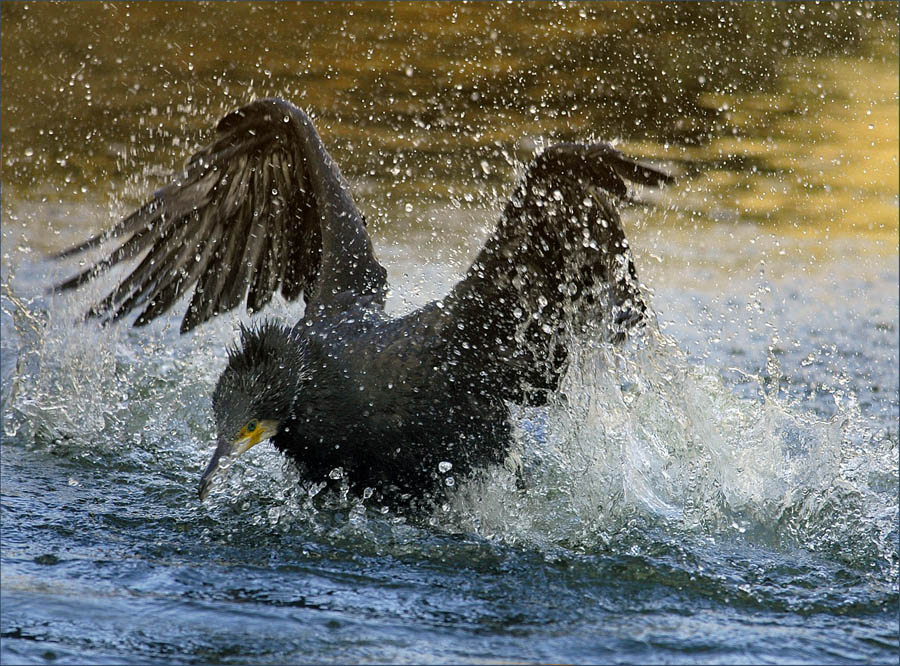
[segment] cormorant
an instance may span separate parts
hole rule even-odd
[[[249,311],[259,312],[278,288],[288,301],[304,295],[305,314],[293,327],[271,321],[242,329],[212,396],[219,443],[198,487],[203,500],[221,463],[266,440],[298,462],[312,480],[334,477],[336,468],[352,488],[403,497],[428,495],[439,487],[448,469],[459,479],[488,464],[503,462],[510,448],[509,404],[541,405],[558,386],[572,338],[598,326],[614,341],[646,317],[630,251],[614,204],[628,195],[624,180],[657,186],[671,180],[665,173],[633,161],[606,143],[561,143],[545,149],[528,166],[493,232],[460,282],[443,298],[397,319],[385,315],[386,270],[377,261],[364,221],[347,185],[306,113],[281,99],[259,99],[228,114],[218,123],[215,140],[192,156],[181,173],[115,227],[59,254],[67,257],[116,238],[124,239],[106,258],[56,287],[64,290],[81,285],[117,263],[144,255],[134,270],[87,314],[109,322],[143,307],[133,325],[140,326],[161,315],[196,285],[180,327],[182,333],[245,302]]]

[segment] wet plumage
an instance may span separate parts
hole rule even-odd
[[[305,113],[281,99],[252,102],[219,121],[215,140],[190,158],[182,172],[115,228],[61,254],[67,256],[118,238],[119,243],[109,256],[59,286],[77,287],[116,263],[134,259],[137,265],[89,314],[108,322],[140,310],[134,325],[146,324],[192,292],[180,327],[183,333],[216,315],[246,303],[247,310],[260,311],[278,289],[288,300],[304,296],[305,315],[293,326],[270,322],[244,329],[212,396],[219,444],[199,486],[202,498],[224,458],[238,454],[267,439],[297,462],[311,479],[326,479],[337,468],[355,489],[370,487],[389,496],[422,496],[439,487],[448,465],[458,479],[506,458],[510,444],[509,404],[540,405],[558,387],[572,339],[593,329],[616,341],[643,319],[646,310],[615,203],[627,195],[626,180],[656,186],[668,181],[666,174],[634,162],[606,144],[559,144],[546,149],[533,160],[504,210],[498,224],[461,281],[444,298],[397,319],[385,314],[386,270],[378,263],[363,219],[342,176]]]

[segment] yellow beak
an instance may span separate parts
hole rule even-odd
[[[263,420],[258,422],[257,426],[253,432],[248,433],[245,426],[240,432],[237,439],[232,443],[234,452],[238,456],[242,455],[251,448],[263,441],[270,438],[276,434],[278,422],[273,420]]]
[[[238,457],[259,443],[274,436],[277,432],[278,422],[274,420],[260,420],[255,423],[255,427],[252,431],[248,431],[247,426],[243,427],[234,440],[220,440],[215,452],[200,480],[198,490],[201,501],[207,496],[213,479],[216,474],[222,467],[225,460]]]

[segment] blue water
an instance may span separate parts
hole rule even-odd
[[[194,336],[180,337],[171,321],[140,331],[71,323],[92,294],[48,301],[40,285],[59,268],[47,261],[21,260],[3,295],[2,598],[2,663],[330,663],[359,662],[896,663],[898,654],[897,443],[897,265],[889,259],[868,258],[866,277],[857,281],[852,240],[846,252],[813,275],[780,277],[770,257],[768,276],[753,270],[711,288],[698,266],[681,282],[645,262],[660,330],[617,349],[597,344],[582,348],[556,404],[518,414],[518,435],[527,484],[523,491],[504,468],[466,485],[430,516],[407,517],[308,483],[274,452],[260,447],[241,459],[204,505],[196,499],[196,483],[213,446],[208,399],[238,318],[214,322]],[[398,292],[416,292],[415,248],[384,248]],[[722,253],[743,251],[745,241],[728,228],[711,228]],[[686,258],[697,249],[674,240],[666,251]],[[274,314],[297,316],[290,306],[279,304]],[[425,286],[411,301],[432,296]]]

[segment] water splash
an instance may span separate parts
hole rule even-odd
[[[578,552],[627,550],[639,534],[661,530],[677,540],[700,538],[726,545],[736,539],[768,547],[818,552],[852,566],[897,576],[897,440],[868,425],[851,393],[835,394],[837,415],[826,420],[792,404],[762,378],[743,377],[757,387],[758,399],[743,397],[715,369],[691,362],[675,342],[652,330],[621,348],[597,342],[575,348],[561,390],[548,408],[519,410],[516,421],[521,473],[498,467],[448,492],[448,501],[437,508],[429,522],[440,529],[543,550]],[[214,442],[207,400],[224,360],[220,342],[235,323],[224,318],[186,341],[164,327],[133,334],[126,328],[71,327],[68,311],[52,317],[5,291],[3,316],[13,320],[14,341],[4,340],[4,353],[15,347],[16,365],[9,382],[4,375],[4,435],[91,465],[166,477],[176,510],[202,522],[201,534],[227,532],[240,522],[235,538],[247,538],[247,530],[309,536],[371,545],[415,541],[404,516],[391,515],[371,497],[357,497],[310,482],[274,451],[254,451],[232,468],[205,505],[185,507]]]
[[[4,328],[3,354],[16,360],[8,378],[4,374],[3,395],[3,428],[5,438],[27,443],[74,460],[89,461],[92,465],[157,469],[164,460],[185,463],[184,457],[209,438],[208,392],[221,363],[205,334],[189,345],[163,326],[136,332],[124,327],[71,324],[77,320],[79,303],[57,303],[53,309],[39,299],[21,300],[8,285],[4,285],[3,304]]]
[[[624,349],[598,344],[578,348],[559,395],[547,411],[523,411],[520,420],[520,451],[525,471],[527,489],[518,489],[513,473],[497,469],[458,492],[444,522],[501,541],[549,547],[561,545],[581,551],[612,547],[637,531],[657,528],[678,534],[723,540],[736,538],[767,546],[823,552],[849,564],[897,573],[897,444],[867,426],[854,400],[842,400],[834,417],[826,420],[801,411],[775,392],[764,392],[762,378],[754,378],[761,392],[758,400],[739,397],[715,369],[692,363],[673,341],[653,331]]]

